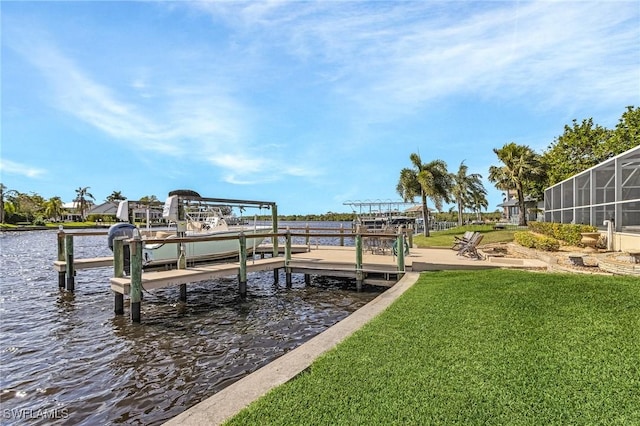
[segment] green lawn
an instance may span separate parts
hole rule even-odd
[[[486,244],[502,242],[509,242],[513,241],[513,237],[515,230],[494,230],[492,225],[469,225],[455,228],[444,231],[430,232],[430,237],[425,237],[421,234],[417,234],[413,236],[414,245],[420,248],[430,248],[445,247],[450,248],[454,242],[454,236],[460,237],[467,231],[472,231],[481,232],[483,236],[482,244]]]
[[[637,278],[538,273],[518,271],[490,270],[423,273],[419,281],[386,311],[316,362],[306,372],[257,401],[230,421],[232,425],[265,424],[313,425],[320,424],[410,424],[519,425],[576,424],[621,425],[640,424],[640,283]]]

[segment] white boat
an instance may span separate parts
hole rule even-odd
[[[226,221],[220,205],[207,202],[207,198],[191,195],[187,196],[175,195],[170,195],[165,202],[163,212],[163,217],[171,226],[160,229],[146,229],[141,232],[143,240],[158,239],[170,240],[183,236],[188,238],[225,237],[236,237],[243,233],[246,238],[247,255],[251,255],[257,246],[261,244],[265,237],[253,237],[257,234],[263,234],[271,232],[271,226],[229,225]],[[183,243],[145,243],[143,247],[143,262],[145,266],[174,263],[184,254],[185,261],[190,263],[207,260],[230,258],[239,254],[240,248],[239,240],[235,238],[198,241]]]

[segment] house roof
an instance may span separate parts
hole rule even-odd
[[[119,205],[113,202],[105,202],[101,204],[94,206],[88,211],[88,214],[104,214],[115,215],[117,211],[118,206]]]
[[[502,203],[497,205],[497,207],[515,207],[519,205],[518,203],[518,199],[516,198],[512,198]],[[524,201],[527,204],[537,203],[537,199],[536,199],[532,197],[526,196]]]

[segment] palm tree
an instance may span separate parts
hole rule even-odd
[[[63,203],[60,197],[56,196],[46,201],[44,205],[45,210],[44,211],[46,218],[52,218],[58,220],[62,215],[63,207]]]
[[[429,236],[429,217],[427,205],[427,199],[431,198],[437,210],[441,212],[443,202],[450,202],[449,193],[451,186],[451,178],[447,170],[446,162],[439,160],[435,160],[427,164],[423,164],[419,154],[411,153],[410,158],[413,165],[413,169],[405,168],[401,170],[399,181],[396,188],[397,192],[401,195],[404,201],[412,201],[418,194],[421,198],[422,206],[422,213],[424,221],[424,236]]]
[[[527,226],[526,210],[524,196],[525,187],[526,188],[543,177],[543,170],[540,161],[540,156],[533,151],[530,147],[523,145],[518,145],[512,142],[499,149],[496,148],[492,149],[504,166],[490,166],[488,179],[496,184],[496,188],[507,191],[512,190],[516,191],[520,213],[519,218],[519,226]]]
[[[488,207],[488,201],[486,197],[486,191],[483,193],[474,193],[472,196],[472,201],[471,206],[472,210],[476,213],[477,220],[481,220],[481,211],[483,207],[486,211]]]
[[[126,200],[126,197],[122,195],[121,191],[113,191],[106,199],[106,201],[110,202],[114,202],[119,201]]]
[[[481,181],[482,177],[481,175],[476,173],[467,175],[468,168],[463,161],[460,165],[457,173],[451,175],[453,185],[451,190],[451,194],[456,202],[458,213],[458,226],[462,226],[463,222],[463,212],[465,207],[473,207],[473,204],[476,198],[486,195],[486,191]]]
[[[95,201],[95,197],[89,192],[88,193],[89,187],[80,187],[74,191],[77,193],[76,197],[73,201],[75,204],[76,209],[78,209],[83,220],[85,219],[85,213],[89,206],[89,201],[86,199],[89,198]]]

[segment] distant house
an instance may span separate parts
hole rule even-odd
[[[503,218],[510,223],[519,223],[520,215],[520,208],[517,197],[509,194],[507,195],[512,197],[497,205],[503,209]],[[525,204],[527,219],[527,221],[534,221],[538,220],[539,202],[534,198],[529,196],[525,196]]]
[[[87,216],[100,216],[103,222],[116,222],[116,215],[118,204],[114,202],[107,201],[99,205],[92,206],[87,212]]]
[[[62,204],[62,212],[60,220],[64,222],[70,222],[75,221],[77,222],[82,221],[82,217],[78,211],[77,207],[77,203],[73,202],[67,202]]]

